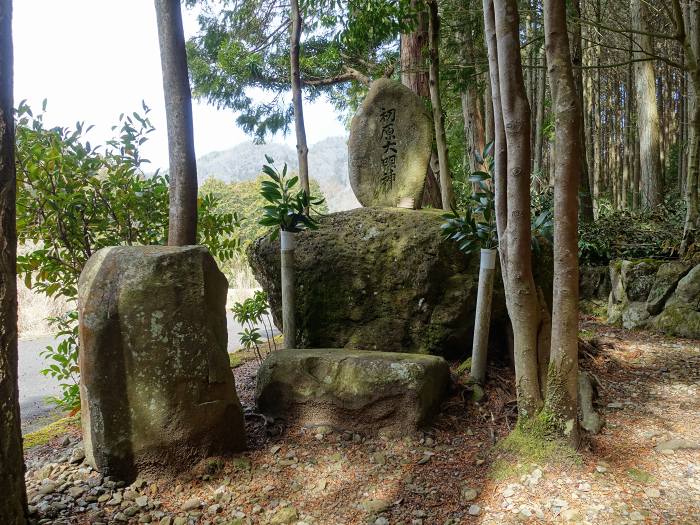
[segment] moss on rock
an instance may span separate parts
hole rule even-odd
[[[323,216],[319,230],[298,233],[296,253],[296,306],[297,340],[301,346],[315,348],[345,348],[433,354],[447,356],[465,356],[471,347],[479,269],[478,254],[468,257],[460,253],[453,243],[443,239],[439,231],[443,220],[441,210],[409,210],[394,208],[362,208]],[[251,246],[249,257],[254,274],[269,296],[276,325],[281,326],[281,303],[279,242],[264,236]],[[496,346],[505,347],[507,316],[500,273],[497,269],[490,341]],[[542,283],[547,299],[551,301],[551,250],[545,249],[536,262],[537,281]]]
[[[447,390],[450,378],[449,366],[442,358],[424,355],[335,349],[280,350],[271,354],[259,369],[256,396],[259,410],[266,415],[293,420],[301,424],[314,426],[323,425],[367,432],[398,433],[414,429],[426,423],[436,413]]]

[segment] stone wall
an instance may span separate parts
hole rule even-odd
[[[608,304],[608,322],[628,329],[649,328],[671,335],[692,338],[700,338],[700,264],[680,261],[662,261],[646,259],[637,261],[619,260],[611,262],[609,268],[611,288]]]

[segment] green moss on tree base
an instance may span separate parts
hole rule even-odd
[[[541,410],[535,417],[519,422],[515,429],[495,446],[495,452],[498,456],[491,469],[490,476],[495,479],[505,479],[519,476],[531,470],[533,465],[555,464],[570,467],[579,466],[583,463],[580,454],[556,435],[555,418],[545,410]]]

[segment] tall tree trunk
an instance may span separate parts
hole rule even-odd
[[[475,80],[470,80],[460,95],[464,125],[465,139],[465,169],[469,168],[469,174],[482,169],[482,166],[477,164],[474,152],[477,151],[481,154],[485,146],[485,135],[481,99],[478,92]],[[470,34],[464,34],[462,38],[462,51],[461,58],[463,67],[469,67],[477,62]]]
[[[300,44],[302,29],[302,18],[298,0],[291,0],[291,11],[290,58],[292,97],[293,101],[296,139],[296,147],[298,156],[299,172],[299,177],[302,189],[310,196],[310,187],[308,165],[308,149],[303,111],[303,97],[300,73]]]
[[[24,467],[18,395],[17,302],[16,275],[16,253],[17,241],[15,221],[15,190],[16,186],[14,118],[13,111],[13,51],[12,28],[12,0],[0,0],[0,225],[0,268],[2,275],[0,282],[0,517],[0,523],[10,525],[24,525],[27,521],[27,503],[24,479]]]
[[[494,179],[495,209],[498,237],[504,240],[508,220],[507,197],[507,147],[501,102],[496,31],[495,25],[493,0],[482,0],[483,6],[484,30],[489,66],[490,103],[492,108],[494,140]],[[505,263],[507,249],[506,242],[499,243],[499,249],[502,274],[506,275],[507,269]]]
[[[573,13],[575,18],[572,24],[572,32],[573,40],[571,48],[571,59],[573,67],[574,80],[578,98],[578,105],[580,113],[579,127],[581,135],[581,156],[582,170],[579,182],[579,212],[581,222],[590,223],[594,221],[594,214],[592,196],[589,180],[589,165],[586,152],[586,144],[584,124],[585,120],[584,113],[584,101],[582,67],[583,63],[582,29],[579,19],[581,15],[580,0],[572,0]]]
[[[685,187],[686,215],[683,238],[681,245],[681,253],[685,254],[692,245],[700,242],[700,204],[699,200],[700,172],[700,3],[694,2],[686,8],[686,16],[687,22],[683,44],[685,61],[688,72],[688,96],[686,101],[688,116],[688,136],[687,171]],[[679,27],[683,23],[682,19],[676,22]]]
[[[632,111],[632,100],[630,96],[633,86],[633,73],[632,62],[628,66],[625,87],[624,124],[624,155],[623,178],[623,208],[629,208],[629,198],[633,168],[632,139],[632,127],[631,123]]]
[[[594,216],[596,207],[594,189],[594,183],[596,163],[594,157],[594,141],[593,137],[594,131],[594,119],[593,115],[595,107],[593,93],[593,73],[589,70],[586,75],[584,83],[584,95],[583,99],[584,105],[584,116],[585,120],[584,131],[586,148],[585,146],[588,172],[589,190]],[[589,52],[584,55],[585,59],[585,65],[590,67],[593,62],[592,58],[593,50],[589,48]]]
[[[491,78],[487,70],[485,85],[485,96],[484,119],[484,141],[486,145],[494,141],[494,112],[492,88],[491,89],[492,83]]]
[[[400,56],[401,70],[401,82],[415,93],[423,97],[429,97],[429,83],[428,68],[426,63],[424,51],[427,47],[428,39],[428,17],[421,0],[411,0],[411,8],[417,12],[416,28],[410,33],[401,34]]]
[[[543,147],[544,135],[543,131],[544,125],[544,108],[545,102],[546,80],[547,75],[545,69],[538,70],[537,97],[537,111],[534,130],[535,134],[534,159],[533,169],[535,176],[543,179]],[[543,48],[541,64],[545,66],[546,62]]]
[[[506,292],[506,302],[513,329],[514,343],[514,354],[519,418],[523,421],[533,416],[541,409],[543,402],[540,381],[539,358],[541,318],[540,304],[532,272],[530,210],[531,144],[531,116],[523,79],[520,49],[518,4],[516,0],[494,0],[494,16],[496,32],[500,98],[506,138],[507,160],[507,211],[508,221],[506,229],[499,237],[506,249],[502,256],[505,261],[504,283]]]
[[[467,165],[470,173],[482,169],[477,164],[474,154],[475,150],[480,154],[483,152],[485,145],[483,121],[480,106],[475,87],[471,85],[461,93],[461,101],[464,124],[465,140],[465,155],[467,158]]]
[[[170,180],[168,245],[179,246],[196,244],[197,216],[197,175],[193,133],[192,107],[184,36],[180,4],[180,0],[155,0],[162,70],[168,138]]]
[[[640,156],[640,147],[639,138],[637,130],[633,130],[634,138],[633,159],[632,167],[633,165],[633,209],[638,210],[641,206],[641,192],[640,188],[641,186],[640,177],[641,173]]]
[[[454,205],[454,197],[449,164],[447,140],[445,131],[440,92],[439,65],[439,58],[440,20],[438,10],[437,0],[427,0],[429,15],[429,54],[430,58],[429,81],[437,150],[439,163],[441,198],[443,210],[450,210]]]
[[[648,60],[635,63],[637,119],[640,147],[640,161],[641,203],[644,208],[650,208],[662,203],[660,150],[659,136],[660,132],[653,62]],[[635,30],[644,32],[648,31],[645,17],[646,7],[643,0],[631,0],[630,10]],[[640,50],[633,53],[636,59],[646,58],[654,51],[652,46],[651,37],[644,34],[637,34],[635,38],[635,48]]]
[[[425,53],[428,41],[428,17],[423,0],[411,0],[411,9],[417,13],[416,26],[412,32],[402,34],[400,45],[401,82],[415,93],[426,99],[430,97],[429,76]],[[429,205],[435,208],[443,208],[440,193],[440,188],[433,169],[430,164],[427,169],[426,180],[424,186],[422,205]]]

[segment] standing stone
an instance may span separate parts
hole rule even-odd
[[[225,305],[228,285],[206,248],[198,246],[174,247],[146,247],[112,247],[101,250],[91,257],[81,275],[79,286],[80,344],[82,419],[86,456],[90,464],[103,473],[131,482],[137,473],[156,470],[175,471],[186,468],[204,457],[242,450],[246,446],[242,409],[236,394],[233,375],[228,362]]]
[[[383,78],[374,81],[367,96],[352,120],[348,148],[350,184],[359,202],[364,206],[411,207],[416,208],[420,206],[424,184],[431,155],[433,136],[432,119],[421,98],[399,82]]]

